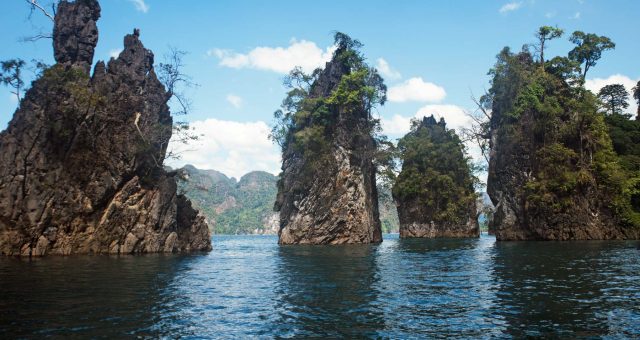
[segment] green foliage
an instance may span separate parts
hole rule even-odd
[[[275,122],[269,137],[280,146],[284,153],[290,147],[305,159],[304,163],[308,171],[320,167],[330,154],[336,123],[339,118],[349,121],[359,122],[363,119],[367,122],[366,131],[357,132],[374,137],[381,150],[386,150],[389,144],[385,137],[380,134],[380,125],[378,120],[372,118],[371,111],[376,105],[383,105],[386,100],[386,87],[376,69],[368,66],[359,50],[363,44],[338,31],[334,37],[337,48],[330,63],[342,72],[337,84],[331,84],[333,74],[326,74],[322,80],[323,71],[318,69],[311,74],[306,74],[299,68],[295,68],[285,79],[284,84],[290,89],[281,106],[274,114]],[[379,164],[387,164],[384,159]],[[381,158],[387,153],[380,153]],[[327,86],[331,87],[327,93]]]
[[[604,111],[610,114],[623,114],[623,110],[629,107],[628,98],[628,93],[625,88],[623,84],[610,84],[605,86],[599,91],[598,95],[598,99],[602,102]]]
[[[572,60],[576,61],[580,64],[584,64],[582,79],[586,79],[586,74],[590,68],[596,65],[597,61],[601,58],[602,52],[615,48],[615,44],[607,36],[600,36],[590,33],[586,33],[579,31],[575,31],[571,36],[569,40],[577,46],[574,49],[570,51],[568,56]]]
[[[186,175],[184,180],[178,182],[179,188],[193,203],[196,208],[202,212],[209,222],[210,226],[216,234],[246,234],[272,232],[267,222],[273,215],[273,205],[277,191],[276,183],[277,177],[265,172],[256,171],[247,174],[237,181],[213,170],[200,170],[188,165],[181,169]]]
[[[633,91],[633,97],[636,101],[638,105],[637,114],[637,118],[636,118],[637,120],[639,116],[640,118],[640,81],[638,81],[638,82],[634,88],[632,89]]]
[[[499,54],[497,64],[489,73],[493,76],[492,85],[485,100],[490,101],[493,111],[489,129],[497,129],[498,137],[507,148],[525,148],[515,152],[530,152],[528,164],[524,171],[528,173],[525,185],[521,190],[526,201],[525,208],[535,214],[570,213],[575,208],[576,198],[588,196],[598,204],[606,204],[624,224],[640,226],[640,220],[630,205],[637,181],[629,178],[628,174],[620,165],[619,159],[613,149],[605,118],[598,110],[600,104],[595,95],[585,89],[582,81],[576,81],[579,63],[585,63],[585,70],[595,65],[602,52],[614,46],[608,38],[577,32],[570,39],[579,46],[569,53],[569,57],[553,57],[544,70],[534,67],[533,59],[529,51],[525,50],[517,54],[512,53],[506,48]],[[626,134],[612,131],[612,134],[623,134],[619,141],[614,140],[614,146],[629,142]]]
[[[13,90],[11,93],[15,95],[19,102],[20,100],[20,95],[24,87],[24,81],[22,75],[22,70],[25,65],[25,61],[21,59],[10,59],[12,60],[0,61],[1,70],[0,77],[0,81],[3,85],[11,87]]]
[[[538,40],[538,44],[536,47],[539,53],[540,57],[540,63],[544,69],[544,51],[546,42],[561,37],[564,32],[563,30],[556,27],[548,26],[541,26],[535,34],[535,36]]]
[[[437,121],[432,117],[426,117],[421,121],[416,120],[412,121],[411,131],[398,141],[398,150],[402,163],[402,169],[393,187],[393,196],[399,202],[407,202],[423,208],[428,220],[438,223],[457,223],[466,224],[469,212],[469,208],[477,199],[474,188],[478,180],[472,175],[470,159],[464,152],[464,145],[453,129],[447,129],[444,120]]]

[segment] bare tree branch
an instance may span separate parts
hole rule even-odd
[[[54,21],[55,11],[55,7],[53,3],[52,6],[53,10],[51,14],[42,6],[36,1],[38,0],[25,0],[27,3],[31,5],[31,10],[32,12],[36,10],[36,9],[40,11],[47,17],[51,20]]]

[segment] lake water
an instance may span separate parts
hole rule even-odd
[[[399,240],[397,235],[386,235],[381,245],[345,246],[278,246],[276,236],[214,236],[214,251],[207,254],[175,255],[49,257],[40,259],[0,258],[0,338],[55,336],[64,337],[182,337],[191,338],[353,337],[416,338],[453,336],[470,338],[539,336],[560,337],[640,337],[640,242],[497,242],[490,236],[464,240]]]

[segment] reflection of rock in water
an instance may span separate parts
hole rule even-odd
[[[375,256],[376,247],[368,245],[352,245],[350,246],[292,246],[282,247],[278,250],[280,259],[278,287],[276,293],[279,297],[276,308],[279,314],[277,325],[280,329],[275,333],[285,337],[321,337],[338,338],[375,337],[378,331],[384,329],[384,316],[380,307],[375,305],[379,292],[374,288],[379,279],[378,269]]]
[[[26,338],[46,336],[67,338],[71,336],[81,338],[159,337],[162,330],[157,324],[183,328],[166,319],[172,318],[176,311],[182,311],[189,302],[189,297],[181,295],[175,285],[175,276],[191,261],[199,257],[168,256],[157,254],[141,256],[114,257],[110,256],[55,257],[40,259],[36,261],[0,261],[0,293],[0,333],[15,338]]]
[[[508,333],[518,338],[531,336],[535,337],[546,336],[569,338],[613,334],[620,334],[619,324],[613,330],[610,317],[618,313],[637,312],[637,302],[632,302],[625,289],[634,287],[628,282],[615,282],[617,278],[628,277],[630,273],[625,269],[624,256],[615,253],[625,249],[616,242],[583,241],[566,243],[550,243],[530,242],[524,243],[498,242],[495,247],[495,259],[494,278],[499,288],[498,295],[498,307],[495,312],[509,324]],[[610,275],[616,272],[620,273],[626,271],[625,275]],[[622,327],[637,327],[637,325],[628,325]],[[601,311],[610,311],[608,315]]]

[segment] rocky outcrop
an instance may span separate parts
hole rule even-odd
[[[376,184],[376,170],[372,161],[376,148],[375,142],[370,133],[370,113],[363,109],[349,110],[343,105],[329,106],[325,114],[331,121],[330,125],[323,126],[324,136],[317,143],[326,143],[328,149],[315,156],[304,155],[305,150],[291,143],[283,150],[283,160],[281,177],[278,186],[278,195],[275,208],[280,212],[279,244],[323,244],[374,243],[382,241]],[[351,72],[346,57],[341,57],[341,53],[346,51],[339,48],[332,59],[319,74],[310,88],[308,99],[315,100],[329,97],[336,89],[342,78]],[[314,126],[312,121],[303,127]]]
[[[575,240],[638,239],[640,231],[626,215],[629,208],[625,206],[625,181],[621,172],[601,115],[597,111],[595,97],[585,89],[572,84],[561,67],[542,69],[527,50],[514,55],[505,47],[493,72],[493,85],[489,92],[492,108],[491,119],[488,123],[491,143],[487,191],[495,207],[495,211],[490,227],[498,240]]]
[[[0,253],[6,255],[32,255],[90,253],[121,253],[195,251],[211,249],[210,236],[206,223],[185,197],[177,194],[175,181],[172,175],[163,170],[162,164],[172,129],[172,120],[167,103],[170,97],[156,76],[153,67],[153,54],[140,43],[138,31],[126,36],[122,53],[106,65],[101,60],[97,63],[92,77],[89,72],[98,35],[96,25],[101,10],[96,0],[79,0],[72,3],[64,1],[59,4],[54,29],[54,55],[57,63],[33,83],[6,130],[0,133]]]
[[[399,141],[398,145],[403,165],[392,191],[397,208],[400,225],[399,232],[401,238],[430,238],[479,237],[480,233],[477,216],[476,195],[474,191],[472,174],[464,153],[464,146],[454,130],[447,129],[443,118],[438,122],[431,116],[414,122],[411,131]]]

